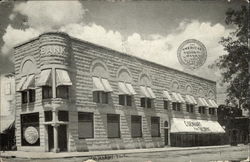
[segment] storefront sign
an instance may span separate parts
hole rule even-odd
[[[193,127],[193,129],[198,131],[205,132],[211,132],[210,128],[208,127],[206,127],[202,126],[200,122],[198,121],[184,121],[184,124],[188,127]]]
[[[26,128],[24,132],[24,137],[26,141],[30,144],[32,144],[36,143],[39,137],[39,134],[36,128],[32,126],[30,126]]]

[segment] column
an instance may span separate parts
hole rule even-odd
[[[53,130],[54,138],[53,136],[54,140],[54,152],[59,152],[58,143],[58,126],[60,125],[57,124],[58,120],[58,110],[57,112],[54,108],[54,110],[52,110],[53,116],[53,122],[52,127],[53,125]]]

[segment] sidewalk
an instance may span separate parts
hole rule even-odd
[[[127,154],[144,153],[155,152],[174,151],[191,150],[210,149],[227,148],[232,147],[229,145],[222,145],[218,146],[210,146],[190,147],[173,147],[157,148],[137,149],[117,150],[98,151],[84,152],[62,152],[58,153],[50,152],[34,152],[16,151],[12,151],[0,152],[0,157],[9,158],[16,158],[35,159],[52,159],[61,158],[80,157],[85,157],[102,156],[106,155],[110,156],[115,155],[122,155]],[[237,146],[239,147],[240,146],[241,148],[241,145]]]

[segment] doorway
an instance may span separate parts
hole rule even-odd
[[[164,129],[165,134],[164,132],[165,136],[165,145],[168,145],[168,129]]]
[[[61,125],[59,126],[58,127],[58,147],[61,153],[62,150],[63,151],[67,151],[67,126],[65,125]],[[50,152],[52,152],[54,148],[54,135],[53,126],[49,125],[48,126],[48,147]]]

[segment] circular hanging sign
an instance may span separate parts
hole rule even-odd
[[[177,51],[178,61],[179,59],[180,64],[189,69],[196,69],[202,66],[205,62],[207,58],[207,53],[206,48],[203,43],[195,39],[189,39],[185,41],[179,46],[179,47]]]
[[[39,137],[39,134],[36,128],[32,126],[30,126],[26,128],[24,132],[24,137],[26,141],[30,144],[32,144],[36,143]]]

